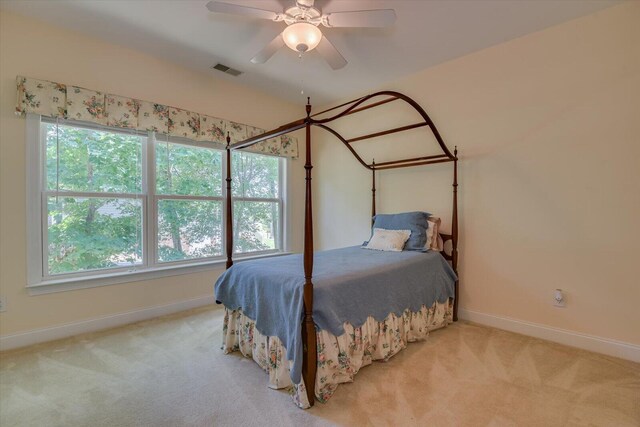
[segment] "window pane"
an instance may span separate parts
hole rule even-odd
[[[217,201],[170,200],[158,200],[158,258],[160,262],[183,260],[216,256],[222,255],[222,203]]]
[[[141,159],[143,137],[131,134],[88,129],[42,122],[42,133],[46,143],[46,177],[48,190],[55,190],[57,181],[61,190],[94,192],[140,193],[142,172]]]
[[[169,144],[157,140],[156,147],[156,171],[157,193],[162,194],[209,196],[221,196],[222,174],[221,168],[222,154],[219,150],[169,143]]]
[[[271,202],[259,202],[235,201],[233,217],[234,223],[234,251],[237,253],[242,253],[276,249],[280,249],[279,210],[279,203]]]
[[[142,205],[139,199],[88,198],[61,198],[49,197],[47,202],[48,212],[48,266],[49,274],[67,273],[88,270],[127,266],[142,263]]]
[[[257,154],[240,152],[232,152],[232,193],[234,197],[279,198],[279,159],[275,157]]]

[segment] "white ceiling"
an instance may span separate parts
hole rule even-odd
[[[316,4],[326,12],[384,8],[394,8],[398,17],[394,27],[386,29],[321,29],[350,63],[343,69],[334,71],[313,51],[299,59],[296,53],[284,47],[265,64],[256,65],[248,61],[284,28],[285,24],[211,13],[205,8],[206,0],[0,0],[3,8],[84,33],[116,44],[123,45],[220,77],[251,86],[301,104],[307,95],[318,105],[365,93],[390,81],[457,57],[620,3],[621,0],[342,0],[316,0]],[[292,4],[294,0],[225,0],[239,4],[281,11],[283,6]],[[209,68],[218,62],[243,71],[241,77],[231,77]]]

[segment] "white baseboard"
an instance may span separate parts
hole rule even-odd
[[[215,299],[212,295],[177,302],[165,305],[146,308],[47,328],[43,328],[0,337],[0,351],[8,350],[85,333],[92,332],[124,325],[215,303]],[[563,344],[636,362],[640,362],[640,345],[633,344],[524,321],[511,318],[492,315],[464,309],[459,309],[459,318],[465,320],[521,334],[556,342]]]
[[[215,299],[213,295],[176,302],[165,305],[152,307],[100,317],[92,319],[18,333],[0,337],[0,351],[12,349],[68,337],[84,333],[97,331],[153,318],[186,310],[215,303]]]
[[[459,318],[480,324],[555,342],[562,344],[637,362],[640,362],[640,345],[599,337],[544,325],[510,318],[497,316],[464,309],[459,309]]]

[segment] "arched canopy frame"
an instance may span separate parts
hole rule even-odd
[[[303,128],[308,124],[324,129],[332,134],[345,145],[360,164],[370,170],[381,170],[455,161],[458,157],[449,150],[432,120],[423,108],[411,98],[401,93],[394,91],[380,91],[319,112],[302,119],[286,124],[268,132],[230,145],[231,150],[243,149],[271,138],[292,132]],[[434,136],[441,151],[441,154],[399,159],[378,163],[366,163],[351,144],[355,142],[384,136],[421,127],[429,127]],[[416,123],[347,139],[334,129],[328,126],[329,123],[344,117],[389,103],[398,100],[402,101],[409,105],[418,113],[422,120]],[[318,117],[342,108],[342,110],[331,116],[323,118]],[[381,97],[384,99],[366,105],[367,102]]]

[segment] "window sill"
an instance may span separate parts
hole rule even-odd
[[[224,268],[227,259],[219,259],[219,260],[177,265],[164,266],[152,269],[112,273],[108,273],[81,278],[50,280],[43,281],[27,286],[28,291],[31,296],[83,289],[148,280],[164,277],[189,274]],[[265,254],[234,257],[234,263],[257,259],[281,256],[291,254],[291,252],[277,252]]]

